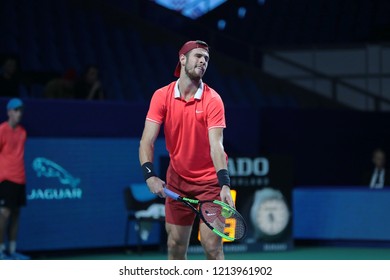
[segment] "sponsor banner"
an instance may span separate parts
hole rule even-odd
[[[125,226],[127,214],[124,202],[123,192],[124,188],[129,186],[136,187],[136,197],[141,199],[151,194],[144,183],[138,160],[139,139],[81,138],[29,138],[26,144],[25,159],[27,182],[27,206],[22,209],[18,247],[22,250],[41,250],[86,248],[123,246],[125,237]],[[147,226],[148,233],[143,228],[139,230],[143,244],[159,244],[160,227],[157,223]],[[164,141],[158,139],[155,148],[157,157],[167,154]],[[135,225],[131,223],[129,235],[130,245],[134,245],[137,238]],[[156,171],[160,167],[156,162]],[[149,234],[152,230],[156,234]]]
[[[228,165],[233,187],[237,192],[237,200],[236,207],[246,220],[248,225],[248,233],[247,237],[243,242],[250,245],[248,251],[284,251],[293,248],[292,225],[291,192],[293,183],[291,158],[287,156],[273,155],[266,156],[254,156],[250,157],[242,156],[230,156]]]
[[[229,173],[231,177],[231,182],[232,186],[247,187],[253,187],[268,186],[270,183],[269,175],[270,169],[270,163],[268,157],[230,157],[228,167]]]
[[[52,183],[55,188],[32,188],[29,192],[27,196],[27,200],[38,200],[36,199],[48,200],[57,199],[55,200],[70,199],[82,199],[82,189],[78,187],[81,181],[80,178],[76,178],[64,168],[57,163],[49,159],[42,157],[37,157],[32,160],[32,164],[31,164],[37,178],[50,179],[48,178],[57,179],[56,183],[54,183],[56,180],[52,180]],[[32,176],[31,181],[34,177]]]

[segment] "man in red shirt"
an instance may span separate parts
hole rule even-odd
[[[26,204],[26,199],[24,157],[24,147],[26,139],[26,131],[20,124],[23,113],[23,102],[18,98],[13,98],[7,103],[8,120],[0,124],[0,259],[27,259],[28,257],[16,252],[16,242],[19,222],[20,208]],[[5,236],[7,232],[9,244],[8,251],[9,255],[6,255]]]
[[[170,163],[167,173],[167,186],[172,190],[185,197],[194,197],[200,200],[211,200],[218,199],[234,206],[230,192],[230,180],[227,169],[227,156],[224,151],[223,142],[223,130],[226,126],[223,102],[219,94],[201,80],[208,66],[209,58],[208,45],[202,41],[189,41],[183,45],[179,52],[179,62],[174,73],[178,80],[156,91],[152,98],[147,116],[139,150],[139,156],[146,182],[151,192],[165,198],[164,189],[165,183],[155,173],[153,166],[154,143],[159,133],[160,128],[163,123],[166,145],[170,158]],[[186,259],[191,231],[195,215],[191,210],[180,202],[167,198],[165,203],[166,213],[166,228],[168,235],[168,259]],[[200,223],[201,242],[208,259],[223,259],[222,240],[209,229],[205,224]]]

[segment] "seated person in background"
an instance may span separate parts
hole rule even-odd
[[[2,68],[0,77],[0,96],[13,97],[18,97],[19,95],[19,86],[20,82],[17,71],[18,69],[17,60],[10,56],[4,60]]]
[[[383,149],[377,149],[373,151],[372,157],[372,161],[374,165],[374,169],[369,172],[364,175],[366,175],[365,177],[364,184],[369,186],[369,188],[374,189],[381,189],[385,186],[390,186],[390,172],[387,171],[385,166],[386,162],[386,155]]]
[[[44,91],[44,97],[47,98],[62,98],[60,99],[74,98],[74,83],[76,79],[77,75],[75,70],[73,69],[68,69],[61,77],[53,79],[47,83],[47,84]]]
[[[104,98],[103,90],[98,75],[99,70],[97,66],[91,64],[86,70],[83,76],[76,82],[74,90],[75,90],[75,99],[98,100],[103,100]]]

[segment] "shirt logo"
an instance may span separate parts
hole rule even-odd
[[[203,110],[196,110],[197,115],[198,114],[203,113]]]

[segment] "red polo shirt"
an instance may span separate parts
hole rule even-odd
[[[24,128],[19,125],[13,129],[7,122],[3,122],[0,126],[0,182],[7,180],[19,184],[25,184],[26,180],[25,178],[24,155],[24,147],[26,139],[26,132]]]
[[[221,98],[217,92],[204,83],[201,84],[198,90],[193,98],[187,102],[181,98],[178,86],[178,82],[172,82],[171,84],[159,89],[153,94],[146,120],[160,124],[164,124],[164,130],[166,142],[166,146],[171,159],[170,163],[173,169],[183,178],[191,182],[216,179],[216,172],[210,154],[210,146],[208,134],[209,130],[213,128],[226,128],[224,106]]]

